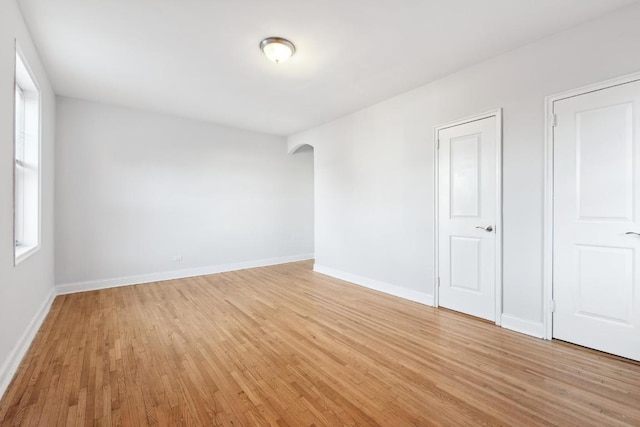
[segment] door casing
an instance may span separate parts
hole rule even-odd
[[[496,176],[495,189],[496,193],[495,256],[495,312],[495,325],[501,325],[502,305],[502,242],[503,238],[502,229],[502,142],[503,138],[502,125],[502,108],[440,125],[434,128],[434,229],[435,233],[434,248],[434,306],[439,307],[439,205],[439,132],[444,129],[455,127],[460,125],[493,117],[496,119]]]
[[[554,132],[555,122],[554,103],[566,99],[634,82],[640,80],[640,72],[632,74],[552,95],[545,98],[545,165],[543,239],[543,314],[544,338],[548,340],[553,339],[553,312],[554,308],[553,295],[553,246],[554,206],[553,202],[554,196]]]

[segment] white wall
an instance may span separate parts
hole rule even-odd
[[[243,264],[264,260],[279,260],[300,256],[311,257],[313,252],[313,152],[287,155],[285,138],[237,130],[212,124],[60,97],[57,102],[56,251],[56,284],[65,284],[155,274],[161,272]],[[174,263],[173,256],[183,256],[183,261]]]
[[[0,261],[0,395],[2,395],[38,327],[43,315],[47,313],[53,295],[54,285],[54,152],[55,98],[15,0],[2,0],[0,4],[0,164]],[[42,161],[41,208],[42,222],[41,249],[36,253],[14,268],[13,253],[13,170],[14,140],[13,135],[15,42],[16,38],[40,87],[42,100],[41,151]]]
[[[432,295],[434,290],[433,129],[437,125],[502,107],[504,111],[504,313],[534,334],[542,331],[543,302],[542,261],[544,138],[544,96],[640,70],[638,47],[640,40],[640,5],[636,5],[485,62],[330,123],[290,137],[289,148],[302,144],[314,145],[316,160],[316,264],[322,267]]]

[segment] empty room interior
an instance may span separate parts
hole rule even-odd
[[[640,426],[640,0],[370,0],[366,1],[220,0],[2,0],[0,10],[0,426],[181,426],[499,426]]]

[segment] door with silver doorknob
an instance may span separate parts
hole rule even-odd
[[[482,119],[439,130],[438,169],[438,270],[439,277],[438,305],[492,321],[496,321],[496,235],[494,226],[497,218],[497,180],[499,132],[497,124],[497,116]]]
[[[640,172],[640,109],[640,81],[636,81],[554,102],[554,112],[557,116],[557,124],[554,130],[554,170],[553,293],[555,308],[553,315],[553,337],[640,361]]]

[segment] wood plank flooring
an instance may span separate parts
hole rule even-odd
[[[377,426],[432,425],[529,425],[596,426],[640,425],[640,364],[560,342],[547,342],[505,330],[494,325],[453,312],[434,309],[313,273],[310,261],[263,268],[57,297],[49,314],[0,405],[0,425],[112,425],[135,426],[153,425],[300,426],[345,425]]]

